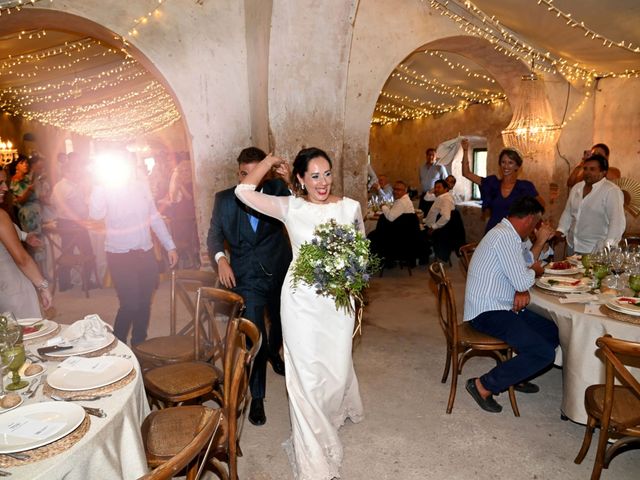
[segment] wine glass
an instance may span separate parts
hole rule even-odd
[[[605,263],[601,262],[593,265],[593,272],[595,280],[595,288],[600,288],[602,279],[606,277],[609,273],[609,265]]]
[[[13,391],[21,389],[27,386],[28,382],[23,379],[22,381],[18,372],[26,360],[26,356],[24,346],[22,343],[17,343],[12,346],[7,346],[2,350],[1,355],[3,365],[10,371],[12,372],[12,383],[6,386],[6,390]]]
[[[581,262],[583,266],[585,269],[585,276],[589,276],[590,274],[590,270],[592,266],[592,255],[588,253],[584,253],[581,258]]]
[[[625,269],[626,257],[625,252],[619,248],[615,248],[611,250],[609,258],[610,262],[611,271],[614,275],[615,279],[615,289],[619,291],[619,284],[620,274],[624,273]]]
[[[634,292],[634,297],[638,297],[639,296],[640,288],[640,272],[636,271],[630,275],[629,278],[629,286]]]

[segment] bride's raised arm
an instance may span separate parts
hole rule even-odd
[[[283,160],[270,154],[256,165],[235,189],[236,196],[244,203],[255,210],[266,215],[270,216],[282,221],[284,220],[288,211],[288,197],[284,196],[277,196],[265,194],[256,190],[256,186],[260,184],[263,178],[272,168],[276,168],[281,175],[285,172],[288,172],[288,164]]]

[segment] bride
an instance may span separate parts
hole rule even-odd
[[[282,159],[269,155],[256,166],[236,189],[236,194],[241,201],[256,210],[280,220],[286,225],[292,245],[293,258],[282,288],[281,305],[286,382],[289,399],[292,436],[285,444],[296,480],[328,480],[338,477],[343,451],[337,430],[348,417],[356,424],[364,417],[356,376],[353,368],[351,337],[355,319],[343,310],[337,310],[333,299],[318,295],[313,287],[303,284],[292,287],[292,271],[301,245],[312,240],[315,227],[334,219],[340,224],[352,224],[355,220],[364,233],[360,204],[352,199],[331,195],[332,175],[332,162],[325,152],[316,148],[308,148],[300,151],[294,160],[292,178],[295,189],[302,192],[301,196],[277,197],[264,194],[254,190],[264,176],[274,168],[284,179],[288,176],[289,164]]]

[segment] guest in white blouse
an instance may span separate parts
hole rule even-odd
[[[605,178],[608,170],[608,162],[602,155],[594,154],[585,160],[583,168],[583,180],[574,185],[570,192],[566,205],[559,222],[555,238],[565,237],[571,250],[576,253],[588,253],[601,248],[607,244],[615,245],[620,241],[626,226],[624,211],[624,199],[622,191],[614,184]]]
[[[408,194],[408,186],[402,181],[395,181],[393,189],[394,204],[390,207],[384,205],[382,208],[382,212],[387,219],[391,222],[395,220],[401,215],[407,213],[415,214],[415,209],[411,200]]]

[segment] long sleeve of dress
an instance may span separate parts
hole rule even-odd
[[[289,197],[276,196],[266,194],[256,191],[256,185],[244,184],[239,184],[235,190],[236,196],[246,205],[261,213],[282,221],[286,218],[288,211]]]

